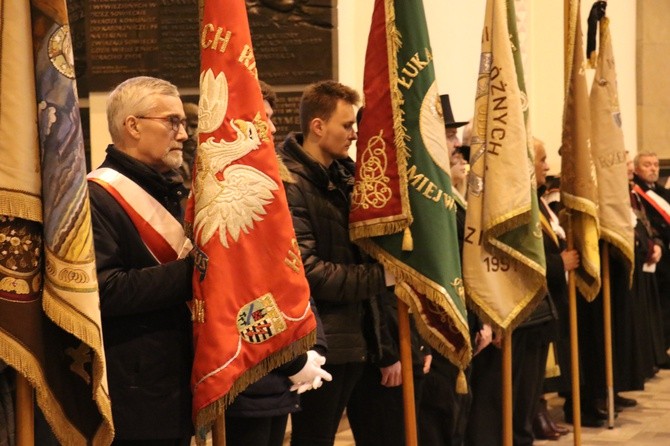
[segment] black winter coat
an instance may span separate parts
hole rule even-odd
[[[186,302],[192,298],[191,280],[193,264],[189,258],[159,265],[145,246],[129,217],[113,197],[97,183],[89,183],[94,241],[101,304],[102,326],[113,417],[117,439],[151,439],[184,437],[192,434],[190,378],[192,363],[192,327]],[[111,146],[107,150],[107,156],[101,167],[113,168],[135,182],[162,204],[181,222],[181,210],[179,202],[184,192],[181,182],[165,176]]]
[[[259,380],[250,385],[241,393],[237,396],[233,402],[226,410],[226,417],[274,417],[295,412],[300,409],[299,396],[296,392],[290,391],[292,384],[289,377],[299,372],[306,365],[307,354],[304,354],[273,370]],[[326,340],[321,321],[313,300],[309,300],[317,322],[317,341],[313,349],[323,356],[327,356]]]
[[[567,285],[565,274],[564,265],[560,254],[564,248],[562,243],[557,244],[549,234],[543,229],[543,241],[546,265],[546,277],[548,289],[548,293],[529,316],[518,328],[527,328],[536,326],[543,323],[558,321],[559,316],[559,312],[556,305],[560,308],[567,308]],[[541,201],[541,196],[546,188],[542,187],[538,189],[538,203],[540,212],[549,222],[551,218],[545,206]]]
[[[307,278],[323,324],[328,346],[327,364],[339,364],[365,361],[369,353],[378,359],[381,355],[379,309],[376,296],[386,290],[383,267],[366,256],[350,241],[348,223],[351,191],[353,187],[353,162],[349,160],[337,160],[327,169],[302,150],[302,134],[291,133],[278,152],[296,182],[286,185],[287,196]]]

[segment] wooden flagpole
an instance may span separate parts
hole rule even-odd
[[[580,386],[579,355],[577,313],[577,307],[576,284],[573,269],[568,274],[569,308],[570,334],[571,360],[571,381],[573,413],[573,444],[576,446],[581,446],[581,409]],[[564,72],[565,86],[564,91],[567,96],[570,74],[567,68],[571,65],[568,59],[571,55],[569,51],[570,13],[573,0],[564,0]],[[570,212],[568,214],[567,249],[570,250],[574,249],[574,239]],[[579,1],[577,0],[577,7],[579,7]]]
[[[603,287],[603,311],[604,331],[605,353],[605,365],[607,393],[608,423],[608,429],[614,428],[614,417],[615,413],[614,408],[613,373],[612,336],[611,305],[610,263],[609,265],[609,244],[605,241],[603,244],[601,259],[603,271],[602,285]]]
[[[503,424],[502,429],[503,438],[502,441],[503,446],[513,446],[513,423],[512,366],[512,331],[503,335],[502,344],[502,407]]]
[[[15,417],[16,429],[16,446],[34,446],[34,414],[33,391],[32,387],[27,379],[17,372],[16,375],[16,402],[15,407],[16,413]]]
[[[571,380],[573,413],[573,437],[575,446],[581,445],[581,421],[580,386],[579,357],[578,332],[577,315],[577,305],[576,286],[573,269],[568,274],[569,304],[570,337],[571,355]],[[574,249],[574,243],[572,231],[572,226],[570,220],[570,216],[568,216],[567,249],[570,250]]]
[[[405,446],[418,446],[415,402],[411,348],[411,341],[409,317],[409,309],[406,303],[400,299],[398,299],[397,309],[398,313],[398,334],[399,338],[401,361],[402,379],[405,434]]]

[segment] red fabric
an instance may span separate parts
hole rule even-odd
[[[194,243],[206,259],[206,272],[196,270],[194,274],[194,298],[204,301],[204,323],[194,322],[195,361],[192,374],[194,415],[197,419],[199,411],[223,398],[232,390],[232,396],[242,390],[239,383],[248,381],[246,373],[266,358],[288,352],[291,357],[301,353],[288,348],[293,342],[311,334],[317,324],[309,307],[309,287],[305,278],[284,190],[280,177],[271,134],[257,150],[253,150],[232,163],[251,166],[272,178],[279,187],[270,203],[264,206],[265,213],[247,232],[241,231],[236,242],[228,235],[228,248],[224,247],[219,239],[219,230],[203,246],[198,235]],[[233,141],[237,137],[230,123],[232,119],[252,122],[258,112],[266,122],[267,118],[265,113],[253,57],[245,62],[239,57],[252,45],[244,0],[206,0],[201,30],[201,73],[211,68],[215,76],[223,71],[227,78],[229,97],[225,118],[219,128],[211,133],[199,133],[200,145],[212,136],[215,141]],[[237,328],[238,314],[243,307],[267,293],[271,293],[286,324],[286,329],[263,342],[251,343],[243,339]],[[222,37],[231,32],[225,51],[202,47],[214,38],[220,28]],[[264,311],[256,306],[246,313],[241,318],[250,322]],[[299,270],[293,271],[285,261],[290,258],[298,261]],[[197,197],[198,180],[196,172],[193,195]],[[222,168],[217,177],[225,180],[226,168]],[[207,204],[195,201],[195,212]],[[256,330],[262,335],[263,326],[257,326]]]
[[[390,200],[382,207],[353,206],[350,215],[350,223],[355,224],[360,222],[389,217],[406,217],[403,213],[398,170],[397,151],[394,140],[393,115],[390,86],[385,12],[383,7],[375,7],[373,15],[369,38],[369,42],[375,42],[380,46],[375,50],[367,48],[364,75],[365,80],[364,93],[366,102],[359,128],[357,146],[358,166],[364,165],[367,157],[366,152],[370,139],[382,134],[383,145],[378,141],[370,146],[377,148],[383,147],[388,163],[377,172],[362,172],[358,168],[356,173],[358,185],[362,175],[371,175],[383,174],[389,178],[388,186],[392,194]]]
[[[635,184],[632,189],[636,192],[650,204],[664,219],[666,223],[670,224],[670,216],[650,197],[646,193],[639,185]]]
[[[114,197],[128,215],[139,233],[146,246],[155,258],[162,264],[178,259],[178,254],[163,237],[163,236],[154,229],[123,197],[116,189],[106,182],[97,178],[93,178],[88,181],[92,181],[103,187],[108,193]]]

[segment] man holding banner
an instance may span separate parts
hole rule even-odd
[[[392,284],[392,277],[384,273],[383,267],[365,256],[349,239],[348,226],[350,199],[353,183],[353,163],[348,157],[348,148],[356,139],[354,106],[359,102],[359,94],[352,89],[334,81],[323,81],[306,87],[300,105],[301,134],[289,134],[279,153],[296,182],[286,186],[288,200],[308,282],[323,324],[328,346],[328,361],[324,369],[333,375],[333,382],[302,397],[302,411],[292,416],[292,445],[332,445],[340,419],[354,387],[363,372],[365,361],[369,354],[379,354],[379,314],[375,297]],[[399,380],[400,367],[386,370],[386,379]]]
[[[191,318],[186,303],[192,296],[192,272],[191,243],[184,235],[180,202],[185,190],[175,170],[182,164],[182,144],[187,138],[184,110],[176,87],[165,80],[148,77],[136,77],[123,82],[110,95],[107,102],[108,125],[113,142],[101,167],[89,174],[93,230],[109,379],[117,445],[146,444],[147,439],[156,445],[189,445],[192,437],[190,376],[193,355]]]

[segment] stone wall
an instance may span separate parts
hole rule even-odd
[[[670,166],[670,56],[670,0],[639,0],[637,4],[637,107],[638,151],[647,150],[656,152],[666,166]]]

